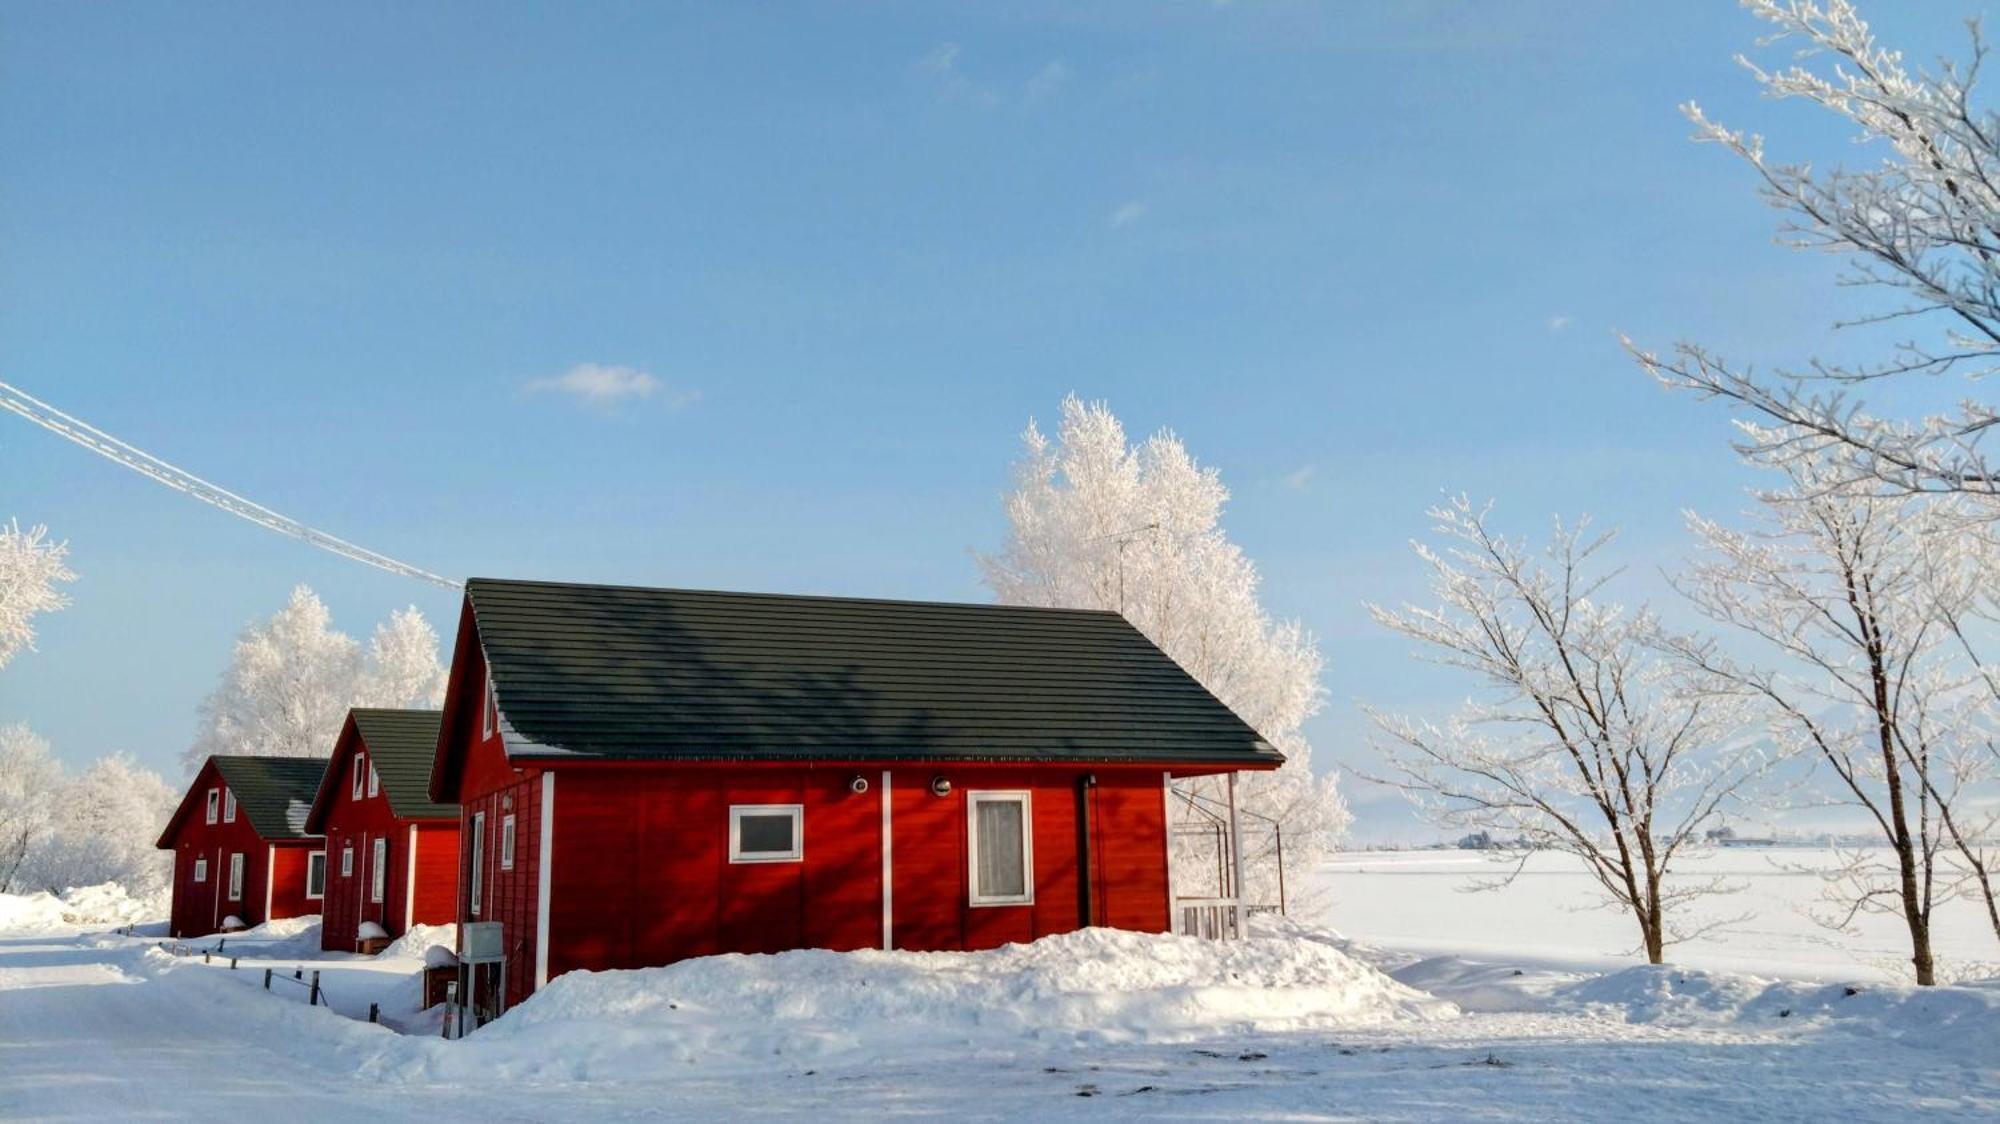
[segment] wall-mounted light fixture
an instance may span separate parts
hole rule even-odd
[[[858,795],[866,793],[869,789],[869,782],[866,777],[860,774],[855,774],[850,780],[848,786],[851,792]]]
[[[952,790],[951,782],[943,776],[936,776],[931,780],[930,790],[934,796],[941,797],[947,796]]]

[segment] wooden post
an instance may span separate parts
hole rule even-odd
[[[230,959],[229,966],[232,971],[237,970],[238,966],[238,958],[233,956]]]
[[[312,975],[309,1005],[317,1006],[321,997],[320,978],[320,970],[315,970]]]
[[[211,954],[210,950],[203,950],[203,960],[204,964],[210,964]]]
[[[273,969],[266,967],[264,974],[264,978],[263,985],[265,990],[270,991],[273,977]]]
[[[372,1024],[379,1022],[379,1003],[371,1003],[369,1007],[368,1016],[368,1022]]]
[[[1244,877],[1241,847],[1240,824],[1236,799],[1236,772],[1227,773],[1227,790],[1229,817],[1229,840],[1231,855],[1232,895],[1234,902],[1234,916],[1235,936],[1240,940],[1247,934]]]

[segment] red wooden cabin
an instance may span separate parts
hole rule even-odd
[[[1167,778],[1276,767],[1283,757],[1116,613],[684,591],[473,579],[466,586],[430,795],[462,806],[461,922],[499,922],[506,970],[473,982],[473,1005],[485,1016],[516,1002],[562,971],[658,965],[703,954],[822,948],[979,949],[1097,924],[1158,932],[1170,928]]]
[[[232,918],[246,928],[270,920],[317,914],[324,885],[324,856],[321,840],[305,831],[305,817],[327,763],[325,758],[213,756],[202,766],[156,845],[175,852],[171,933],[174,937],[194,937],[233,928]]]
[[[456,920],[459,810],[454,804],[432,802],[427,794],[439,727],[439,711],[357,708],[350,710],[307,817],[305,830],[324,836],[328,867],[322,913],[322,948],[331,951],[363,951],[361,927],[370,922],[392,939],[416,924],[442,924]]]

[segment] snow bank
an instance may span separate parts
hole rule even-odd
[[[1792,1027],[1833,1030],[1889,1040],[1937,1052],[1988,1056],[2000,1038],[2000,980],[1961,986],[1918,987],[1881,984],[1821,984],[1766,980],[1753,976],[1656,966],[1642,966],[1588,979],[1554,991],[1553,1005],[1609,1014],[1629,1022],[1675,1027],[1727,1026],[1778,1029]]]
[[[457,937],[455,924],[431,925],[415,924],[384,948],[379,957],[385,959],[405,958],[426,960],[428,951],[434,947],[441,946],[447,949],[455,949]]]
[[[78,929],[119,926],[148,921],[166,916],[170,907],[165,894],[155,894],[134,898],[120,883],[106,883],[69,889],[59,896],[45,892],[24,895],[0,894],[0,933],[45,933]]]
[[[1112,1042],[1180,1042],[1250,1031],[1344,1027],[1455,1017],[1454,1006],[1409,989],[1326,944],[1278,938],[1231,942],[1093,929],[977,953],[791,951],[772,955],[719,955],[654,969],[566,973],[517,1009],[452,1049],[424,1058],[425,1077],[596,1080],[655,1073],[662,1064],[728,1070],[823,1064],[842,1060],[1012,1053],[1029,1040],[1054,1048]]]

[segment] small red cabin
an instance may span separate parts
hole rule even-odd
[[[318,912],[324,885],[325,866],[321,840],[306,833],[304,820],[326,765],[326,758],[211,756],[198,773],[156,845],[174,852],[173,896],[170,929],[174,937],[191,937]]]
[[[1170,927],[1167,779],[1279,766],[1283,756],[1115,612],[704,592],[473,579],[466,585],[430,796],[461,805],[460,923],[497,922],[501,966],[472,981],[472,1006],[487,1017],[566,970],[640,967],[718,953],[804,948],[980,949],[1095,925],[1164,932]]]
[[[362,927],[370,922],[389,938],[400,936],[414,924],[443,924],[456,920],[459,808],[429,800],[428,787],[439,727],[439,711],[357,708],[350,710],[307,817],[305,830],[323,836],[328,865],[322,913],[322,948],[331,951],[366,951]]]

